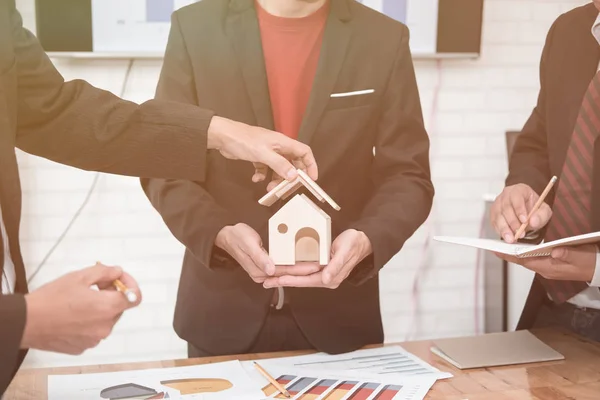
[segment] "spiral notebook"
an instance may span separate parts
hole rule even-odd
[[[455,237],[443,236],[435,236],[434,240],[447,243],[471,247],[512,256],[519,258],[538,257],[550,256],[552,249],[557,247],[576,246],[600,242],[600,232],[593,232],[587,234],[570,237],[536,245],[519,243],[515,244],[510,244],[500,240],[476,238]]]

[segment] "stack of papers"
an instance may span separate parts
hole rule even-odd
[[[385,400],[422,400],[437,379],[449,378],[451,374],[441,372],[398,346],[392,346],[375,349],[364,350],[338,355],[317,354],[304,356],[263,360],[257,362],[290,393],[293,399],[312,400],[374,399]],[[48,400],[76,399],[80,400],[95,399],[125,400],[132,399],[189,399],[220,400],[231,399],[248,400],[279,399],[285,397],[254,368],[253,362],[232,361],[228,362],[186,367],[142,370],[108,373],[55,376],[48,377]]]

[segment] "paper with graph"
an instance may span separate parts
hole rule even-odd
[[[302,356],[262,360],[258,362],[292,394],[293,399],[306,400],[422,400],[437,379],[451,377],[451,374],[441,372],[398,346],[391,346],[376,349],[362,350],[339,355],[328,355],[324,353]],[[196,366],[71,375],[56,375],[48,377],[48,400],[76,399],[81,400],[188,399],[215,400],[260,400],[283,397],[254,367],[253,362],[230,361]]]
[[[289,392],[293,399],[304,400],[422,400],[436,381],[435,377],[409,377],[398,379],[391,376],[361,373],[357,375],[348,371],[316,370],[295,367],[288,365],[279,365],[275,363],[270,363],[268,369],[269,374],[275,378]],[[247,371],[252,378],[261,385],[263,392],[267,399],[286,399],[280,392],[263,377],[252,369],[251,364],[245,364]]]
[[[316,370],[327,370],[344,371],[359,379],[364,374],[387,375],[394,378],[409,377],[430,377],[441,379],[452,377],[452,374],[438,370],[399,346],[387,346],[379,348],[360,350],[338,355],[329,355],[325,353],[319,353],[310,355],[273,359],[260,361],[261,365],[266,368],[272,364],[277,365],[287,365],[297,368]]]
[[[600,242],[600,232],[594,232],[585,234],[561,239],[536,245],[519,243],[515,244],[511,244],[498,240],[478,238],[453,237],[445,236],[435,236],[434,240],[447,243],[471,247],[479,249],[521,258],[550,256],[553,248],[564,246],[577,246]]]
[[[250,400],[263,399],[264,395],[257,383],[251,380],[239,361],[228,362],[186,367],[127,371],[122,372],[69,375],[57,375],[48,377],[48,400],[54,400],[75,399],[80,400],[92,400],[175,399],[227,400],[231,399]]]

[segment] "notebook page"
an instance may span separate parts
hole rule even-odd
[[[471,247],[512,256],[517,256],[519,252],[525,252],[537,246],[524,244],[510,244],[500,240],[477,238],[456,237],[442,236],[435,236],[434,240],[442,242],[449,243]]]
[[[520,244],[518,245],[517,254],[521,256],[531,256],[537,254],[547,254],[551,253],[552,249],[561,246],[576,246],[600,242],[600,232],[594,232],[586,234],[580,235],[561,239],[531,247],[531,246]]]

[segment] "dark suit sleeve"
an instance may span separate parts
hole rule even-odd
[[[17,294],[4,296],[0,295],[0,398],[10,383],[19,363],[21,341],[25,325],[26,317],[26,303],[23,295]]]
[[[227,210],[217,204],[212,197],[199,182],[187,180],[141,179],[142,186],[151,203],[160,214],[173,235],[204,265],[208,267],[213,248],[215,237],[222,228],[228,225],[233,225],[238,222]],[[169,100],[189,104],[197,104],[197,99],[192,66],[180,28],[176,12],[172,18],[172,25],[163,65],[155,98]]]
[[[539,194],[541,194],[551,178],[551,174],[548,157],[547,136],[545,123],[546,119],[546,93],[547,89],[546,74],[546,69],[555,26],[553,25],[547,37],[540,64],[540,89],[537,104],[516,140],[509,162],[509,174],[506,180],[506,185],[509,186],[521,183],[526,184]]]
[[[364,263],[353,273],[350,279],[351,283],[361,283],[376,275],[379,271],[403,246],[406,240],[411,237],[428,216],[432,205],[434,191],[430,176],[429,155],[429,139],[424,127],[419,95],[409,45],[409,30],[404,26],[403,35],[383,100],[383,107],[377,132],[372,178],[374,185],[374,191],[361,216],[351,227],[364,232],[371,241],[373,252],[370,262]]]
[[[170,102],[150,101],[140,105],[125,101],[108,92],[96,88],[81,80],[66,82],[53,65],[34,36],[23,27],[19,13],[13,8],[11,17],[16,64],[18,99],[17,104],[18,120],[16,145],[26,152],[81,169],[133,176],[194,179],[200,180],[204,179],[207,138],[207,132],[213,113],[190,105],[181,105]]]

